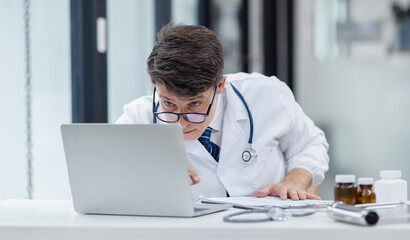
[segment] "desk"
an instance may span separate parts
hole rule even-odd
[[[410,223],[408,218],[403,218],[394,224],[390,221],[383,222],[383,218],[376,226],[365,227],[336,222],[328,218],[325,213],[317,213],[308,217],[292,218],[288,221],[280,222],[249,223],[245,224],[223,222],[222,217],[229,213],[240,210],[232,209],[222,212],[194,218],[147,217],[79,214],[74,211],[70,200],[6,200],[0,202],[0,240],[41,239],[41,240],[92,239],[104,240],[109,239],[123,240],[134,239],[178,239],[211,240],[221,239],[225,240],[236,239],[252,240],[257,238],[265,240],[288,239],[324,239],[328,240],[345,239],[409,239],[410,233]]]

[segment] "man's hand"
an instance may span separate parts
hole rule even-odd
[[[300,200],[311,199],[318,200],[322,199],[320,197],[316,195],[311,193],[307,193],[304,189],[284,182],[279,182],[281,183],[273,184],[269,184],[260,190],[255,191],[254,195],[257,197],[264,197],[269,195],[272,196],[277,196],[281,198],[282,200],[286,200],[289,196],[292,200]]]
[[[192,165],[190,163],[186,164],[188,165],[188,171],[190,178],[190,184],[192,185],[196,184],[200,182],[200,179]]]
[[[274,196],[280,197],[282,200],[286,200],[289,196],[293,200],[302,200],[309,199],[320,200],[321,198],[314,194],[305,192],[309,186],[312,180],[310,173],[305,170],[301,169],[295,168],[286,175],[285,179],[281,182],[274,184],[269,184],[259,190],[255,191],[254,195],[257,197]]]

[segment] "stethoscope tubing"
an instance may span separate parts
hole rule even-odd
[[[247,111],[249,118],[250,127],[250,131],[248,143],[251,145],[252,145],[253,139],[253,119],[252,114],[248,105],[242,94],[239,91],[231,82],[230,84],[235,92],[241,100],[243,103]]]

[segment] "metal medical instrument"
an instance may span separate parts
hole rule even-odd
[[[373,225],[377,223],[379,219],[379,215],[374,211],[365,208],[357,207],[352,205],[348,205],[342,202],[336,202],[328,207],[327,213],[330,218],[335,220],[359,225]]]
[[[298,206],[294,206],[286,208],[278,207],[274,207],[266,209],[260,208],[251,209],[227,215],[222,219],[226,222],[245,223],[259,222],[272,221],[284,221],[288,219],[288,217],[299,217],[308,216],[313,214],[317,212],[326,210],[327,206],[309,204],[309,205]]]

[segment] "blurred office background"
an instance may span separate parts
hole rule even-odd
[[[381,169],[401,169],[405,180],[410,181],[410,51],[410,0],[154,0],[31,0],[29,5],[23,5],[23,1],[0,0],[0,107],[2,111],[0,129],[0,200],[11,198],[71,198],[59,126],[64,123],[79,122],[113,122],[122,114],[122,106],[140,96],[153,93],[145,63],[156,38],[155,33],[167,22],[204,25],[215,31],[223,44],[226,64],[225,73],[241,71],[276,75],[290,86],[303,109],[327,135],[330,146],[330,168],[325,181],[318,189],[323,199],[333,199],[334,174],[354,174],[358,177],[378,177]],[[26,62],[30,62],[31,87],[27,88]],[[29,26],[29,45],[26,44],[25,26]],[[31,54],[28,59],[25,53],[28,48]]]

